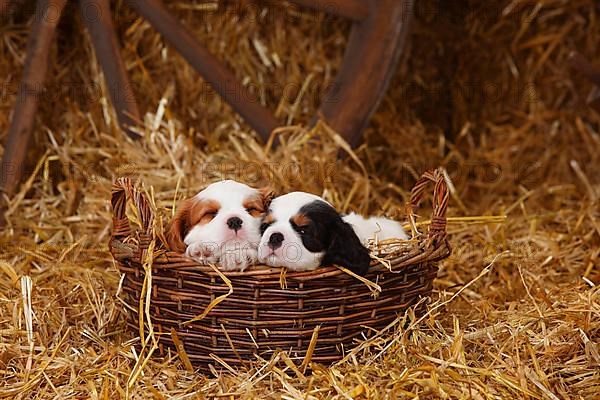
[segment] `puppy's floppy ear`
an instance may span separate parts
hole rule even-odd
[[[263,187],[259,189],[258,189],[263,205],[265,212],[268,208],[271,202],[275,196],[275,194],[274,190],[269,187]]]
[[[321,265],[327,265],[336,264],[347,268],[358,275],[363,276],[368,272],[371,260],[368,249],[363,245],[350,224],[347,223],[338,216],[330,227],[331,240],[329,245],[325,252]]]
[[[188,233],[191,228],[191,211],[196,202],[192,199],[186,199],[180,203],[176,213],[169,225],[165,236],[168,245],[171,250],[184,253],[187,247],[184,242],[185,235]]]

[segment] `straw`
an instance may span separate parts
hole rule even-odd
[[[125,2],[112,2],[125,65],[143,113],[142,140],[134,143],[116,129],[99,69],[93,62],[91,44],[82,35],[78,12],[67,14],[51,54],[47,84],[41,96],[22,186],[10,200],[6,227],[0,235],[0,398],[190,398],[293,399],[354,398],[595,399],[599,393],[600,301],[600,178],[600,116],[584,104],[592,85],[568,67],[568,54],[575,49],[599,66],[600,27],[596,1],[466,0],[453,5],[431,0],[417,1],[409,48],[367,130],[365,144],[340,161],[337,155],[350,149],[324,126],[308,127],[326,91],[332,84],[344,53],[350,23],[282,2],[193,2],[178,0],[164,4],[281,119],[296,124],[276,130],[281,147],[264,147],[241,120],[147,23],[136,17]],[[107,248],[112,218],[108,201],[113,178],[125,175],[154,189],[156,207],[166,222],[175,203],[218,179],[233,178],[258,187],[269,183],[278,193],[301,190],[323,195],[339,209],[393,217],[407,224],[404,205],[420,172],[439,165],[445,167],[453,187],[449,209],[452,256],[440,264],[429,314],[421,320],[408,311],[381,333],[359,344],[355,353],[329,368],[310,362],[311,375],[303,379],[287,368],[280,355],[265,355],[247,369],[231,372],[225,363],[214,362],[216,377],[189,372],[178,354],[159,358],[151,340],[142,354],[140,337],[130,338],[126,324],[128,310],[116,296],[120,279]],[[2,19],[0,47],[0,135],[5,142],[24,60],[32,14],[22,11]],[[430,210],[425,202],[415,226],[426,233]],[[20,280],[31,277],[31,301],[24,307]]]

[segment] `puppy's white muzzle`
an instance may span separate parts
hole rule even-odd
[[[264,233],[258,248],[258,257],[260,262],[270,266],[278,266],[287,267],[293,270],[310,270],[318,267],[323,257],[323,252],[314,253],[305,248],[299,235],[293,229],[282,226],[270,226]]]

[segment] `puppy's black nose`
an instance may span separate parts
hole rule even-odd
[[[274,250],[280,247],[281,247],[284,237],[282,233],[277,232],[272,234],[271,233],[268,244],[270,248]]]
[[[243,221],[238,217],[232,217],[227,220],[227,226],[231,229],[237,232],[239,230],[240,230],[243,223]]]

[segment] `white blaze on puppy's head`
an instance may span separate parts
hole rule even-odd
[[[211,184],[195,196],[182,202],[179,207],[166,235],[168,243],[172,250],[178,251],[202,261],[213,262],[219,262],[224,269],[242,269],[256,260],[256,248],[260,238],[260,222],[274,194],[268,189],[255,189],[241,183],[229,179]]]
[[[262,237],[258,250],[259,260],[269,265],[276,266],[284,266],[294,270],[310,270],[323,265],[336,264],[347,268],[358,274],[363,275],[367,272],[370,262],[369,252],[362,244],[350,225],[344,221],[333,207],[319,196],[302,192],[292,192],[274,199],[271,204],[261,227]]]

